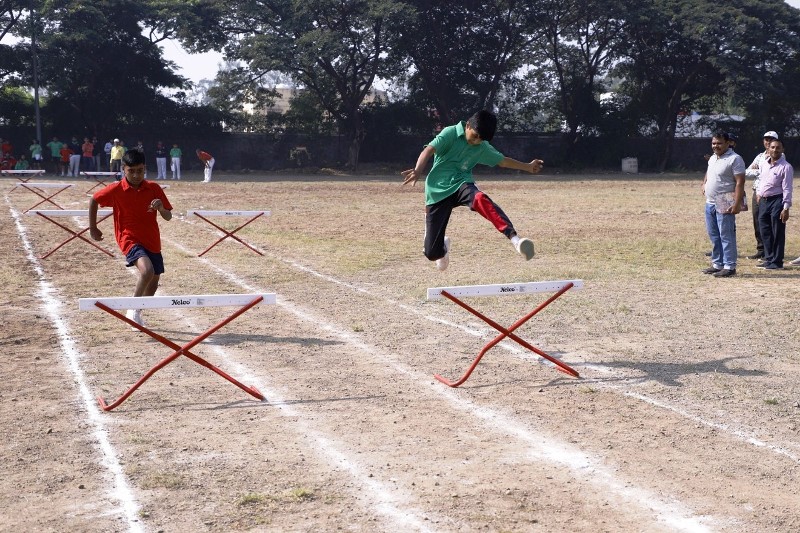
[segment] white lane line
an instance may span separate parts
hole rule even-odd
[[[635,385],[638,378],[623,377],[622,381],[615,383],[607,383],[600,380],[590,380],[594,385],[614,390],[627,396],[675,413],[694,422],[732,435],[740,440],[759,448],[763,448],[776,454],[784,456],[800,464],[800,456],[783,447],[768,443],[755,436],[754,432],[736,428],[728,424],[709,420],[694,414],[681,407],[635,392],[628,390],[618,383]],[[599,373],[617,375],[614,371],[605,366],[587,363],[578,366],[591,369]]]
[[[368,504],[368,510],[376,511],[390,521],[389,530],[432,532],[426,522],[432,521],[445,524],[446,520],[409,506],[410,496],[382,482],[372,473],[368,472],[352,457],[345,452],[345,446],[328,438],[325,434],[315,429],[302,411],[292,407],[286,400],[281,398],[286,396],[275,389],[244,365],[232,359],[221,346],[207,344],[211,349],[232,368],[236,370],[237,379],[255,386],[265,395],[270,403],[279,403],[281,407],[278,413],[292,420],[295,431],[316,444],[311,449],[329,463],[345,470],[361,486],[357,496]],[[230,281],[250,293],[259,293],[258,289],[203,257],[197,259]],[[317,320],[284,301],[278,293],[277,304],[305,320],[320,325]],[[177,242],[165,239],[171,245],[190,256],[192,252]],[[192,325],[190,319],[184,316],[188,324]]]
[[[567,443],[530,430],[501,411],[479,406],[449,388],[431,380],[430,375],[411,369],[399,362],[397,357],[384,353],[353,335],[347,330],[327,321],[311,312],[286,302],[279,295],[278,303],[301,319],[337,336],[345,342],[407,377],[417,386],[426,386],[428,390],[446,399],[454,408],[478,417],[505,437],[512,434],[529,447],[528,453],[534,458],[551,462],[569,468],[575,475],[622,500],[636,505],[645,513],[652,513],[656,521],[677,531],[696,532],[706,532],[710,530],[706,523],[717,522],[713,517],[697,516],[680,502],[664,500],[649,490],[636,487],[631,483],[618,479],[609,468],[603,465],[601,460]],[[250,292],[268,292],[250,284],[206,258],[199,258],[207,265],[235,284]],[[189,250],[178,243],[170,241],[176,248],[190,254]]]
[[[767,443],[757,438],[755,432],[750,429],[738,429],[727,424],[710,421],[690,414],[681,408],[664,401],[598,382],[598,384],[621,391],[625,395],[685,417],[696,422],[724,432],[739,440],[756,447],[768,450],[776,454],[784,456],[796,462],[800,462],[800,458],[785,447]],[[485,339],[490,338],[484,330],[473,329],[423,312],[413,307],[386,296],[356,285],[319,272],[293,260],[283,258],[273,253],[253,246],[265,255],[277,261],[285,263],[295,269],[326,281],[378,299],[430,321],[458,329],[474,336]],[[524,360],[536,362],[550,366],[555,366],[545,360],[520,349],[511,343],[501,342],[499,346]],[[590,368],[608,374],[619,375],[612,369],[601,365],[577,362],[569,364],[578,367]],[[184,221],[190,224],[195,224],[191,221]]]
[[[124,515],[129,531],[140,532],[145,531],[138,519],[139,506],[128,484],[117,454],[108,437],[108,430],[98,407],[94,396],[90,391],[83,371],[79,362],[84,355],[78,350],[71,334],[69,326],[63,318],[63,305],[56,296],[57,292],[54,286],[49,282],[28,238],[26,230],[20,219],[20,213],[14,209],[6,195],[5,199],[15,223],[17,231],[24,247],[27,258],[34,268],[38,283],[37,295],[53,327],[56,331],[65,361],[78,387],[79,394],[87,413],[87,418],[101,455],[101,464],[112,476],[112,485],[109,491],[109,497],[118,503],[120,509],[113,512]]]

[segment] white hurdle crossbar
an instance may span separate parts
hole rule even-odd
[[[458,387],[466,381],[487,351],[506,338],[510,339],[554,364],[558,370],[574,377],[580,377],[577,371],[543,351],[535,347],[515,334],[514,331],[567,291],[574,288],[579,289],[583,287],[583,280],[562,280],[558,281],[530,282],[429,288],[427,292],[428,300],[447,298],[497,330],[501,333],[484,346],[471,365],[459,380],[452,381],[438,374],[433,376],[439,381],[451,387]],[[490,318],[476,310],[460,299],[466,297],[534,294],[543,292],[551,292],[555,293],[534,309],[507,328],[502,326]]]
[[[175,351],[154,366],[119,398],[108,405],[102,397],[97,397],[102,410],[110,411],[122,403],[140,386],[156,372],[182,355],[212,371],[257,399],[264,400],[263,394],[254,387],[244,385],[204,359],[191,352],[190,350],[227,324],[254,306],[261,304],[276,304],[276,293],[257,294],[178,295],[174,296],[79,298],[79,309],[83,311],[103,310],[160,342]],[[118,311],[125,309],[186,308],[199,307],[221,307],[223,306],[239,306],[239,309],[223,320],[195,337],[189,342],[181,346],[144,326],[135,322]]]
[[[427,300],[442,299],[442,291],[445,291],[454,296],[468,297],[485,296],[515,295],[548,292],[555,292],[561,289],[568,283],[573,283],[571,289],[583,289],[583,280],[562,280],[560,281],[528,282],[516,283],[481,285],[461,286],[430,288],[427,289]]]
[[[245,305],[257,297],[261,297],[259,304],[276,304],[276,293],[265,293],[261,294],[228,294],[206,295],[161,296],[139,297],[79,298],[79,311],[92,311],[103,310],[95,304],[100,303],[114,310],[141,309],[172,308],[177,307],[216,307]]]
[[[263,256],[263,253],[241,239],[234,234],[255,220],[262,216],[269,216],[271,211],[265,210],[211,210],[193,209],[186,212],[187,217],[194,215],[203,220],[225,234],[197,256],[202,256],[225,239],[229,237],[237,241],[254,252]],[[236,217],[251,217],[245,223],[230,231],[225,229],[208,219],[211,216]]]

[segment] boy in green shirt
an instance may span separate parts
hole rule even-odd
[[[450,239],[445,232],[453,207],[467,206],[488,220],[511,241],[517,251],[528,260],[534,256],[534,243],[529,239],[519,237],[511,222],[499,206],[476,187],[471,170],[478,164],[521,170],[531,173],[539,173],[544,161],[535,159],[528,164],[506,157],[489,144],[496,131],[497,119],[490,111],[482,110],[475,114],[465,123],[461,122],[443,129],[423,150],[418,158],[415,168],[403,171],[404,184],[414,184],[422,175],[430,157],[434,156],[433,165],[425,181],[426,207],[426,231],[424,241],[424,254],[430,261],[436,261],[437,268],[441,271],[445,270],[449,263]]]

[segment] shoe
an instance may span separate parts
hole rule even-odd
[[[762,268],[763,268],[767,270],[779,270],[784,268],[781,266],[779,266],[773,263],[767,263],[769,264],[765,264]]]
[[[792,265],[796,266],[800,266],[800,257],[797,258],[789,262]]]
[[[141,310],[137,309],[133,310],[127,310],[126,317],[136,323],[145,328],[144,322],[141,316]],[[130,326],[132,331],[140,331],[139,329],[132,326]]]
[[[721,271],[722,269],[717,268],[713,266],[710,267],[703,270],[702,269],[702,273],[707,274],[715,274]]]
[[[712,256],[712,252],[710,251],[706,252],[705,255],[706,257],[710,257]]]
[[[518,253],[524,256],[527,261],[533,258],[535,253],[534,247],[534,243],[530,239],[524,238],[520,238],[517,242],[515,247]]]
[[[735,276],[736,274],[736,269],[731,269],[725,268],[721,270],[720,271],[713,274],[714,277],[728,277]]]
[[[760,259],[764,258],[764,253],[762,252],[757,252],[757,253],[753,255],[747,256],[747,259],[755,260],[756,259]]]
[[[443,271],[447,269],[449,265],[449,254],[451,246],[449,237],[445,236],[444,240],[445,254],[442,258],[436,260],[436,266],[439,271]]]

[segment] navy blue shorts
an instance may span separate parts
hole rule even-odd
[[[126,266],[129,267],[134,266],[138,259],[145,256],[149,258],[153,266],[154,272],[157,276],[165,272],[162,253],[153,253],[148,251],[141,245],[137,244],[132,247],[126,255]]]

